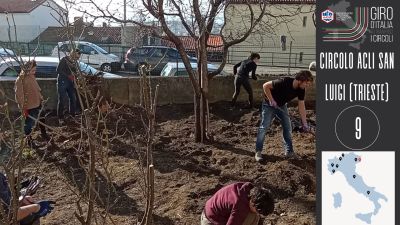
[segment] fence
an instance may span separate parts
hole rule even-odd
[[[231,64],[235,64],[241,61],[249,56],[251,52],[255,52],[259,53],[261,57],[259,66],[275,67],[296,68],[308,68],[310,63],[315,60],[315,45],[302,46],[298,45],[291,45],[287,50],[283,50],[279,47],[273,47],[257,48],[257,46],[245,45],[240,45],[229,48],[229,50],[227,62]]]
[[[249,56],[250,52],[257,52],[261,55],[260,66],[290,68],[308,68],[310,62],[315,61],[315,45],[304,46],[296,45],[291,46],[284,51],[278,47],[265,47],[260,49],[258,46],[250,45],[237,45],[239,46],[234,46],[229,49],[227,63],[236,64]],[[50,56],[57,43],[16,43],[0,42],[0,46],[11,49],[16,50],[17,53],[24,55],[34,54],[38,56]],[[123,46],[119,44],[109,44],[99,43],[98,45],[103,48],[108,52],[116,55],[120,57],[121,61],[123,61],[126,53],[130,47],[128,46]],[[208,52],[208,60],[211,62],[222,62],[222,52]],[[191,51],[187,51],[187,54],[191,56],[195,56],[195,52]]]
[[[51,55],[53,50],[57,45],[57,43],[48,43],[50,42],[42,43],[24,43],[20,42],[18,43],[0,42],[0,46],[3,47],[11,49],[18,53],[22,55],[30,55],[45,56],[49,56]],[[105,44],[101,43],[103,44],[96,44],[106,50],[108,52],[112,54],[114,54],[118,56],[123,60],[126,53],[130,47],[128,46],[123,46],[119,44]]]

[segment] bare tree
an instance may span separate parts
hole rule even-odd
[[[156,21],[161,27],[165,35],[161,37],[174,43],[181,56],[186,69],[187,69],[194,93],[195,129],[195,140],[199,142],[203,142],[207,140],[209,83],[211,79],[222,71],[226,63],[229,48],[246,40],[252,33],[257,32],[272,33],[278,25],[288,23],[293,20],[293,17],[301,13],[301,5],[294,9],[286,10],[286,13],[276,14],[269,10],[271,6],[267,0],[260,0],[256,1],[244,0],[243,4],[247,6],[247,10],[240,9],[247,14],[242,20],[242,24],[239,24],[239,31],[234,34],[225,31],[226,26],[229,21],[228,11],[235,7],[235,3],[228,0],[214,0],[210,1],[200,0],[187,1],[179,0],[142,0],[141,3],[127,1],[130,6],[139,16],[124,20],[123,17],[108,4],[101,5],[92,0],[82,0],[81,2],[91,6],[91,10],[84,10],[88,15],[96,19],[100,18],[119,23],[131,23],[140,26],[149,26],[143,18],[147,18],[147,21]],[[196,42],[197,70],[193,70],[181,39],[173,32],[168,24],[168,19],[177,18],[182,24],[188,33]],[[207,61],[208,49],[213,47],[222,47],[223,51],[222,61],[217,71],[209,72],[207,68]],[[224,23],[220,32],[223,42],[221,46],[210,46],[209,43],[211,32],[216,22],[217,17],[223,15],[224,19]]]

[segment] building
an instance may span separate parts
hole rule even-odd
[[[0,0],[0,42],[9,42],[10,36],[12,42],[23,42],[29,42],[37,37],[42,32],[50,26],[57,27],[61,27],[60,20],[65,11],[65,10],[53,1],[51,0]],[[15,31],[16,29],[17,37],[15,37]]]
[[[222,37],[218,35],[210,35],[207,44],[211,47],[207,47],[208,57],[207,55],[208,61],[215,62],[221,62],[222,60],[223,54],[223,50],[222,46],[223,44]],[[191,56],[196,57],[196,47],[197,43],[196,39],[190,36],[179,36],[180,41],[181,40],[187,54]],[[162,39],[161,40],[161,45],[171,47],[175,48],[176,47],[174,43],[170,41],[166,40],[168,38]]]
[[[259,25],[255,27],[253,31],[250,35],[244,42],[237,44],[229,49],[228,59],[228,63],[236,63],[249,56],[250,52],[259,52],[261,56],[261,64],[267,66],[288,67],[289,63],[291,67],[301,67],[308,68],[310,62],[315,60],[315,41],[316,29],[314,23],[315,0],[267,0],[267,4],[266,13]],[[254,12],[254,17],[257,18],[261,11],[260,6],[260,0],[230,0],[226,10],[225,21],[226,24],[224,28],[223,33],[227,41],[235,39],[242,36],[247,31],[250,24],[250,11],[247,4],[249,2]]]

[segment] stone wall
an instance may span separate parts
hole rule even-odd
[[[158,83],[159,87],[158,105],[192,103],[193,101],[193,92],[189,77],[151,77],[151,83],[154,88]],[[133,105],[140,102],[140,78],[136,77],[127,78],[107,79],[105,83],[105,89],[107,94],[115,103],[122,104]],[[210,93],[209,100],[211,103],[221,101],[230,101],[234,90],[234,76],[218,76],[211,81],[209,89]],[[38,79],[44,98],[49,98],[45,109],[55,110],[57,107],[57,91],[55,79]],[[0,89],[5,91],[5,96],[0,96],[0,103],[3,104],[7,98],[12,111],[16,111],[17,107],[14,101],[14,81],[0,81]],[[255,81],[251,80],[255,101],[260,102],[263,97],[262,84],[269,80],[274,79],[274,77],[261,79]],[[306,91],[306,101],[314,105],[316,97],[315,84]],[[248,97],[246,92],[242,87],[238,101],[245,101]]]

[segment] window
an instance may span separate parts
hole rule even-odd
[[[155,49],[154,50],[151,55],[151,57],[157,57],[159,58],[164,57],[165,53],[166,53],[166,49],[157,48]]]
[[[13,67],[15,68],[9,67],[11,68],[7,68],[3,73],[3,74],[0,75],[2,76],[13,77],[17,77],[19,73],[20,72],[18,72],[20,68],[18,67]]]
[[[93,51],[96,55],[97,53],[97,51],[91,47],[86,45],[79,45],[78,47],[81,51],[82,54],[88,54],[88,55],[92,54]]]
[[[99,52],[106,55],[108,54],[108,52],[102,48],[98,46],[93,44],[92,47],[96,50],[97,50],[96,55],[97,53],[98,52]]]
[[[282,51],[286,51],[286,36],[285,35],[281,35],[281,47]]]
[[[133,53],[136,55],[145,55],[149,53],[151,49],[149,48],[137,48],[139,49],[135,49]]]
[[[60,46],[59,49],[61,52],[70,52],[70,49],[68,44],[64,44]]]
[[[304,16],[303,19],[303,27],[306,27],[307,21],[307,16]]]
[[[171,49],[169,49],[167,53],[168,57],[171,58],[179,58],[179,54],[177,50]]]

